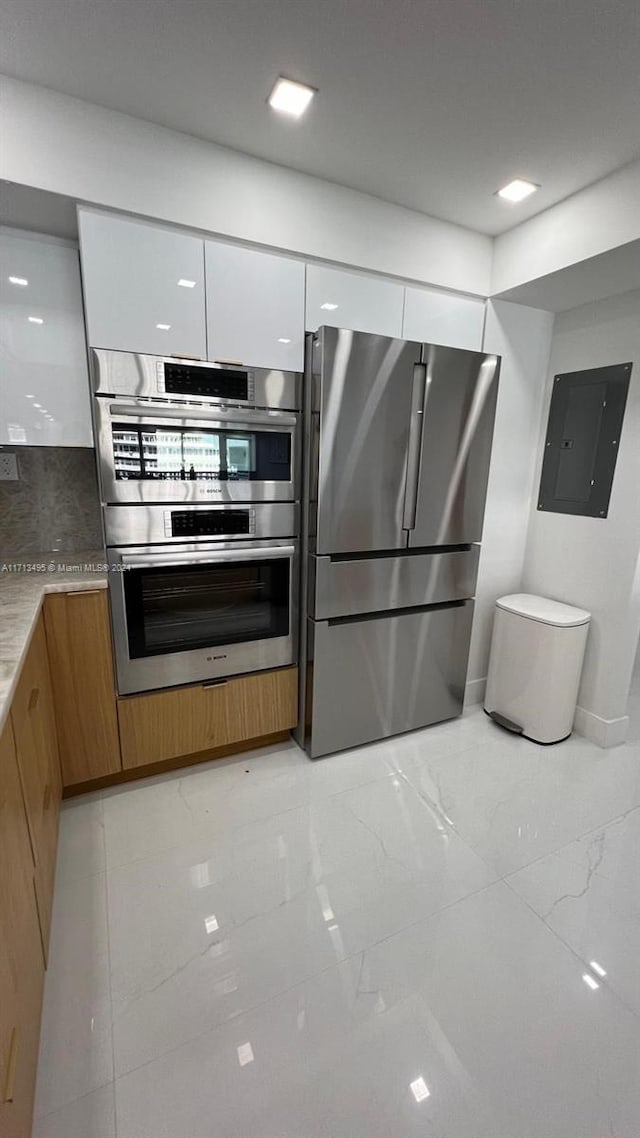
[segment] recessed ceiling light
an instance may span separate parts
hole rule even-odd
[[[26,396],[24,396],[28,399],[34,399],[34,395],[32,394],[26,394]]]
[[[34,403],[33,406],[37,409],[41,409],[41,405],[38,403]]]
[[[497,192],[497,196],[514,203],[520,202],[539,189],[539,185],[533,183],[527,180],[516,178],[499,190]]]
[[[291,339],[282,337],[278,338],[278,342],[283,344],[287,344],[291,343]]]
[[[30,315],[27,320],[33,324],[42,325],[44,322],[42,318],[36,316]]]
[[[28,286],[28,279],[15,276],[9,276],[8,280],[11,283],[18,286],[24,287]]]
[[[156,325],[156,329],[165,331],[166,330],[170,330],[171,326],[170,324],[161,323],[157,323]]]
[[[187,288],[192,288],[196,286],[196,281],[184,278],[180,278],[177,282],[179,286]]]
[[[582,977],[584,982],[590,989],[595,990],[599,989],[600,985],[590,974],[586,973]]]
[[[334,303],[328,302],[324,302],[320,307],[324,310],[332,311],[337,309],[338,305]]]
[[[268,102],[274,110],[287,114],[298,119],[305,112],[316,92],[314,88],[279,76],[269,97]]]

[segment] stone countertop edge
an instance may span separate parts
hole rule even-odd
[[[75,554],[45,553],[0,557],[0,732],[4,730],[22,667],[42,608],[44,596],[49,593],[106,589],[108,584],[106,554],[92,552]]]

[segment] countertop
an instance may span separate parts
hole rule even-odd
[[[49,553],[23,555],[0,560],[0,730],[3,728],[23,662],[42,606],[44,595],[49,592],[78,591],[107,587],[108,568],[104,551],[93,551],[70,553]]]

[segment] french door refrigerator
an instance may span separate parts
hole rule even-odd
[[[305,467],[300,708],[297,740],[315,757],[454,717],[462,711],[495,411],[500,358],[492,355],[326,327],[307,339],[305,386]]]

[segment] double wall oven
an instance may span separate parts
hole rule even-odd
[[[93,354],[94,412],[106,544],[118,690],[124,694],[289,665],[296,661],[299,506],[299,436],[300,375],[95,350]]]

